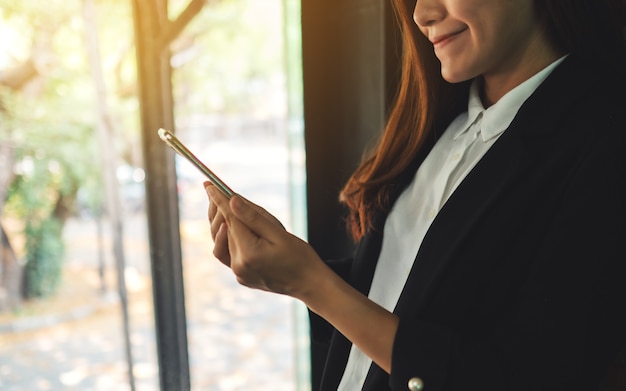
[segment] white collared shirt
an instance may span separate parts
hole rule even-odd
[[[393,311],[415,260],[418,251],[429,227],[451,194],[511,123],[522,105],[560,62],[564,59],[564,56],[510,91],[489,108],[485,109],[480,98],[478,81],[474,81],[471,86],[467,111],[458,116],[449,126],[418,169],[412,182],[394,204],[385,224],[382,246],[371,287],[368,297],[389,311]],[[338,391],[352,391],[361,389],[363,385],[372,361],[353,344],[349,357]]]

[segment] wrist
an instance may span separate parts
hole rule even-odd
[[[309,267],[304,270],[302,281],[294,291],[293,297],[303,302],[308,307],[315,312],[314,308],[319,306],[328,300],[328,297],[332,297],[332,292],[335,288],[334,283],[335,273],[321,259],[317,259],[309,263]]]

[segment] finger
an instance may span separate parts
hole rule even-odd
[[[219,210],[214,202],[211,202],[209,209],[209,219],[212,236],[214,240],[219,228],[225,221],[223,214]]]
[[[209,204],[208,213],[208,217],[209,221],[213,221],[213,220],[218,212],[218,209],[215,203],[211,202]]]
[[[217,205],[213,202],[212,201],[208,190],[210,186],[212,186],[211,182],[206,181],[203,183],[205,190],[205,191],[209,199],[208,217],[209,221],[211,221],[212,222],[218,212],[218,210]]]
[[[210,203],[216,208],[214,213],[221,212],[222,214],[226,214],[230,212],[230,208],[228,204],[228,198],[217,189],[213,184],[209,182],[205,182],[204,184],[206,192],[209,198]],[[212,210],[210,208],[210,213]]]
[[[231,258],[230,253],[228,242],[228,234],[225,222],[218,229],[214,239],[215,243],[213,251],[213,255],[225,265],[230,267],[231,262]]]
[[[245,239],[250,239],[250,234],[255,235],[254,239],[263,238],[272,243],[276,242],[285,233],[284,229],[277,219],[267,212],[261,212],[261,208],[248,201],[236,194],[229,199],[225,196],[214,186],[208,185],[206,190],[211,202],[215,204],[219,211],[223,217],[230,231],[233,221],[240,219],[250,232],[246,232]],[[239,208],[237,215],[230,206]],[[232,256],[234,247],[231,245],[229,248]],[[232,240],[233,236],[238,237],[237,234],[228,236]]]
[[[211,238],[215,241],[217,233],[220,227],[225,221],[223,216],[217,207],[216,203],[212,201],[209,196],[208,218],[210,225]],[[208,186],[213,186],[209,182],[205,182],[205,191]],[[208,196],[208,190],[207,193]]]
[[[276,217],[260,206],[253,203],[246,199],[242,197],[240,197],[243,201],[253,209],[258,212],[258,213],[279,226],[284,230],[285,228],[284,226]]]
[[[248,281],[243,285],[251,286],[250,283],[255,280],[252,266],[259,255],[264,253],[264,246],[269,243],[250,230],[248,226],[233,216],[226,225],[227,229],[228,249],[229,247],[230,255],[232,261],[230,266],[234,273],[243,281]]]
[[[215,242],[217,234],[221,226],[225,224],[225,219],[222,213],[218,212],[211,222],[210,221],[210,226],[211,236]]]
[[[280,223],[277,224],[277,220],[272,215],[265,211],[263,212],[259,211],[260,207],[253,207],[251,203],[247,202],[238,195],[234,195],[229,202],[230,209],[234,216],[247,226],[249,230],[257,236],[265,239],[273,243],[281,237],[285,232]],[[228,221],[229,225],[232,221]]]
[[[251,208],[255,210],[260,214],[272,221],[283,229],[285,229],[284,225],[274,216],[265,209],[251,202],[243,197],[239,196],[242,200],[248,204]],[[215,202],[211,202],[209,208],[209,220],[212,221],[217,217],[218,211],[217,205]],[[209,188],[215,189],[215,185],[211,182],[205,180],[204,185],[205,189],[209,195]],[[223,220],[220,220],[215,226],[216,231]]]

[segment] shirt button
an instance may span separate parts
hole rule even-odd
[[[431,209],[428,211],[428,215],[429,219],[433,219],[436,215],[436,211],[435,209]]]
[[[452,161],[458,161],[460,159],[461,155],[461,153],[457,152],[452,155]]]
[[[424,385],[422,379],[418,377],[412,377],[408,382],[408,389],[411,391],[420,391],[424,390]]]

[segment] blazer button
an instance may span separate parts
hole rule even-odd
[[[408,389],[411,391],[420,391],[424,390],[424,385],[422,379],[418,377],[412,377],[408,382]]]

